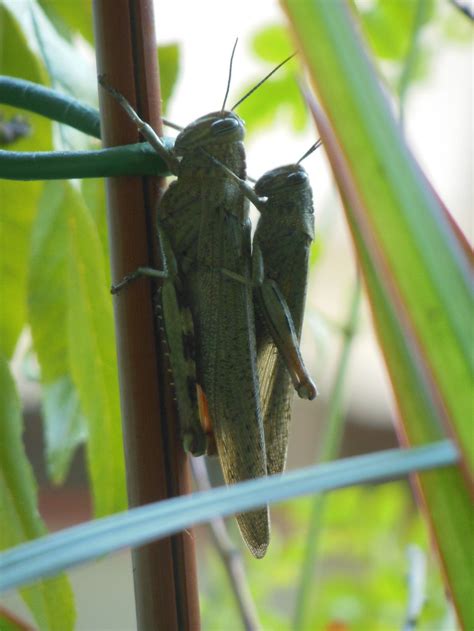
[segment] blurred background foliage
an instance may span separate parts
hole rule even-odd
[[[104,187],[100,179],[70,182],[30,183],[0,182],[1,209],[0,222],[1,352],[4,365],[9,361],[28,412],[32,390],[40,383],[46,469],[40,473],[32,467],[41,488],[71,482],[70,468],[79,446],[89,439],[86,461],[96,516],[125,508],[123,455],[119,422],[112,312],[108,294],[109,276]],[[272,545],[264,563],[247,563],[249,584],[265,629],[306,629],[390,631],[404,627],[408,597],[407,576],[409,569],[406,546],[417,545],[426,557],[426,599],[417,628],[428,631],[456,629],[450,605],[444,595],[439,569],[432,553],[427,532],[407,483],[399,482],[377,487],[351,489],[329,495],[322,503],[311,598],[303,617],[295,611],[311,500],[295,501],[275,511]],[[0,72],[58,88],[92,105],[97,104],[90,0],[1,0],[0,5]],[[435,48],[451,41],[461,45],[472,40],[472,24],[455,8],[442,0],[404,1],[388,0],[352,1],[391,97],[403,114],[409,88],[430,76]],[[274,76],[266,86],[238,108],[251,136],[274,124],[289,126],[296,134],[309,127],[308,113],[295,79],[298,64],[295,59]],[[229,628],[229,620],[237,620],[235,605],[218,558],[203,533],[200,559],[203,629]],[[259,67],[238,91],[242,95],[294,48],[282,23],[257,28],[250,39],[250,50]],[[31,132],[8,147],[18,151],[96,147],[96,142],[28,113]],[[28,457],[19,442],[15,462],[1,461],[3,479],[12,479],[12,467],[19,480],[28,480],[27,489],[16,488],[18,505],[11,504],[3,487],[0,502],[2,523],[16,524],[25,508],[34,513],[36,490]],[[164,112],[166,112],[182,67],[179,44],[173,43],[158,47]],[[101,334],[101,347],[96,349],[105,364],[102,387],[93,386],[86,376],[97,367],[89,364],[77,342]],[[44,615],[44,605],[26,596],[33,618],[42,629],[73,629],[71,606],[60,622]],[[39,524],[37,532],[13,532],[1,541],[4,547],[36,535],[45,527]],[[316,267],[325,236],[320,230],[311,264]],[[91,296],[103,309],[91,318],[85,312]],[[1,104],[0,111],[6,121],[21,113]],[[0,629],[17,628],[0,612]],[[94,270],[94,281],[81,275],[82,268]],[[45,600],[59,597],[42,585]],[[69,603],[69,586],[62,584],[64,603]],[[104,459],[113,464],[105,470]],[[24,617],[30,616],[15,603]],[[7,376],[1,386],[10,386]]]
[[[311,589],[310,605],[300,629],[348,629],[356,631],[390,631],[403,628],[408,598],[407,577],[409,571],[408,546],[417,546],[426,554],[426,601],[416,629],[425,630],[455,628],[451,611],[446,605],[443,587],[435,560],[429,553],[429,536],[425,525],[418,512],[408,484],[398,482],[382,486],[348,489],[325,496],[319,539],[318,557]],[[311,500],[298,500],[285,505],[273,512],[276,523],[266,565],[249,563],[247,570],[252,592],[257,601],[263,629],[282,630],[296,627],[296,593],[307,525],[311,509]],[[203,586],[202,611],[204,628],[225,628],[226,615],[233,605],[231,593],[227,590],[221,565],[212,550],[206,550],[206,568],[201,581]]]

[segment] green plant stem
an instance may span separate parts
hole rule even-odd
[[[95,138],[101,138],[99,113],[97,109],[82,103],[73,98],[41,85],[25,80],[7,76],[0,76],[0,102],[11,106],[30,111],[67,125]]]
[[[133,145],[128,145],[93,151],[63,152],[16,152],[0,150],[0,178],[24,181],[107,177],[127,175],[150,175],[165,176],[170,175],[168,167],[148,143],[138,143]],[[173,139],[164,139],[166,146],[171,147],[173,143]]]
[[[344,426],[344,389],[352,343],[356,332],[361,296],[361,285],[360,280],[358,276],[352,295],[347,322],[343,329],[344,338],[330,397],[325,431],[319,455],[319,461],[324,462],[334,459],[338,454],[342,438]],[[323,521],[323,513],[326,500],[326,495],[319,495],[314,498],[311,508],[301,570],[295,604],[293,628],[297,631],[304,629],[313,579],[313,574]]]

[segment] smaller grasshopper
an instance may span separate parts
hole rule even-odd
[[[257,360],[264,424],[268,474],[280,473],[285,469],[287,451],[289,423],[291,415],[291,381],[300,397],[312,400],[317,396],[317,389],[306,371],[299,349],[306,293],[308,264],[310,245],[314,238],[314,214],[311,188],[307,173],[299,163],[321,145],[318,140],[296,164],[290,164],[270,170],[260,177],[253,188],[223,165],[222,169],[240,185],[241,189],[261,214],[253,239],[252,262],[256,318]]]

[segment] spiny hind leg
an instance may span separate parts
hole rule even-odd
[[[160,290],[160,299],[157,303],[157,314],[160,327],[163,331],[167,346],[168,354],[179,417],[180,433],[184,449],[195,456],[212,453],[213,436],[209,418],[205,413],[207,409],[205,395],[198,383],[196,367],[196,350],[194,324],[191,311],[185,303],[183,296],[176,285],[170,282],[165,282]]]
[[[254,302],[264,320],[266,328],[279,352],[289,373],[295,389],[300,398],[312,400],[317,396],[317,389],[307,371],[300,351],[298,338],[291,313],[287,303],[276,282],[269,278],[265,274],[263,259],[259,246],[254,246],[252,257],[252,275],[255,288],[254,293]]]
[[[283,295],[274,281],[265,277],[262,257],[259,249],[255,248],[253,257],[252,280],[230,270],[221,269],[221,273],[229,279],[254,288],[254,305],[260,312],[266,327],[286,366],[299,397],[311,400],[317,396],[317,388],[307,372],[299,347],[299,342],[290,310]]]

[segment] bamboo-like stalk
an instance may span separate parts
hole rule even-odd
[[[185,456],[178,438],[177,421],[155,320],[150,282],[145,280],[129,286],[114,300],[128,492],[131,507],[186,493],[190,490],[189,474]],[[94,15],[98,73],[106,75],[107,81],[122,93],[145,119],[161,134],[159,86],[152,0],[94,0]],[[187,531],[173,537],[139,548],[133,552],[134,578],[138,629],[145,630],[199,629],[199,613],[193,535]],[[116,282],[142,264],[161,267],[154,243],[154,209],[161,184],[159,180],[148,178],[123,177],[107,180],[108,212],[111,249],[112,278]],[[129,144],[138,140],[137,131],[116,103],[100,90],[102,136],[105,146]]]

